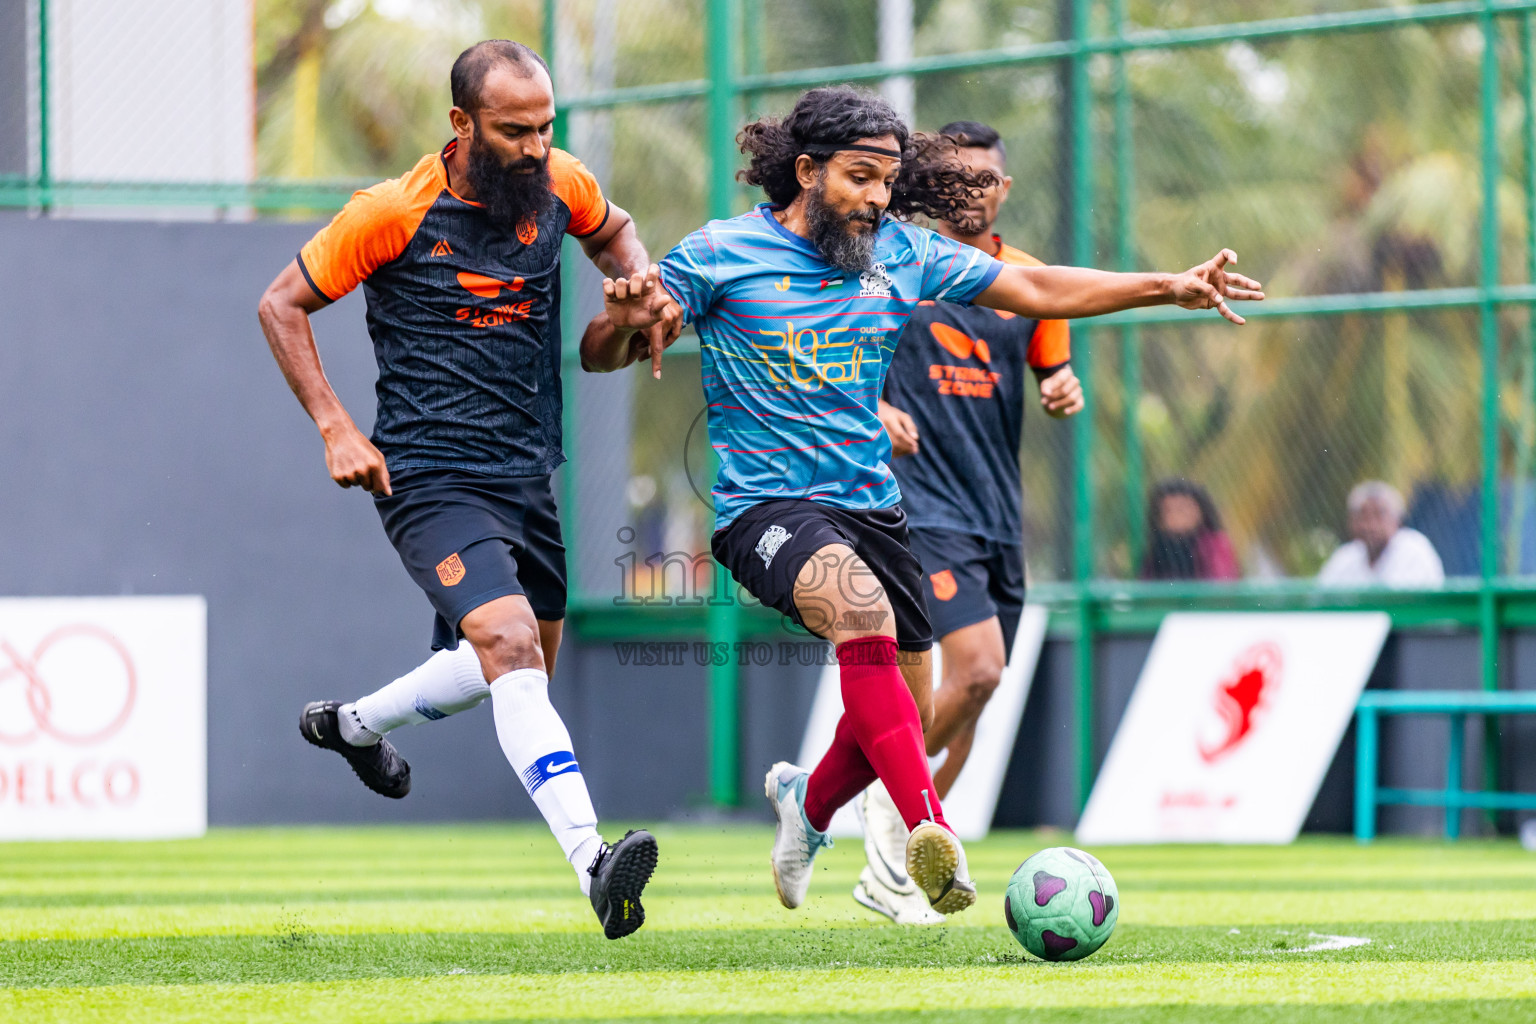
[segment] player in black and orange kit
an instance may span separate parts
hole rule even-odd
[[[879,412],[897,457],[892,464],[909,524],[911,548],[923,566],[934,637],[939,639],[943,657],[942,683],[934,693],[934,721],[924,735],[929,756],[948,751],[932,778],[941,800],[947,796],[969,754],[979,715],[997,687],[1021,617],[1025,590],[1019,457],[1028,367],[1040,382],[1040,403],[1047,414],[1061,419],[1083,409],[1082,389],[1071,367],[1068,321],[1030,319],[977,306],[921,302],[906,326],[887,377]],[[868,863],[853,894],[860,903],[901,923],[939,922],[901,868],[907,828],[878,783],[860,799]],[[1040,261],[1004,243],[992,229],[1010,187],[1004,146],[996,130],[975,122],[953,122],[940,130],[959,144],[958,161],[973,173],[989,172],[999,184],[981,191],[969,209],[935,226],[941,234],[980,249],[1007,264],[1039,265]]]
[[[657,862],[657,842],[642,829],[611,846],[603,842],[570,736],[547,694],[563,624],[566,595],[565,555],[548,476],[561,462],[560,253],[563,236],[574,235],[604,273],[638,289],[655,288],[656,274],[627,214],[606,201],[595,179],[576,158],[549,145],[555,111],[551,81],[542,58],[521,44],[497,40],[479,43],[459,56],[451,71],[453,140],[402,176],[357,193],[269,287],[259,307],[263,329],[288,382],[321,431],[331,478],[372,492],[387,535],[436,611],[431,660],[356,702],[318,701],[303,708],[300,733],[312,744],[341,753],[368,788],[395,799],[410,791],[409,767],[383,735],[402,725],[440,719],[491,699],[498,737],[509,761],[556,836],[610,939],[632,933],[645,919],[639,897]],[[324,377],[308,316],[361,285],[379,368],[377,419],[371,440],[358,430]],[[630,359],[668,328],[655,326],[648,337],[612,331],[599,322],[587,332],[594,351],[620,350]]]

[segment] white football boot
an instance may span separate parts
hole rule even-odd
[[[885,887],[878,879],[873,869],[866,864],[852,893],[854,900],[868,909],[880,914],[901,925],[927,925],[942,924],[945,918],[930,907],[926,896],[915,888],[909,893],[897,893]]]
[[[914,828],[906,846],[906,864],[908,873],[919,889],[926,895],[933,910],[945,915],[956,913],[972,905],[976,898],[976,889],[969,875],[965,855],[959,839],[953,832],[929,819],[924,819]]]
[[[776,762],[765,777],[765,792],[778,820],[771,861],[775,886],[780,900],[785,907],[793,909],[801,905],[805,899],[812,873],[814,860],[820,848],[833,846],[832,838],[810,826],[804,812],[805,791],[809,773],[797,766],[784,762]]]
[[[906,871],[906,850],[909,832],[883,784],[877,780],[866,789],[854,806],[863,830],[865,851],[868,862],[852,895],[858,903],[903,925],[922,925],[942,923],[944,917],[931,909],[926,895],[919,890]]]

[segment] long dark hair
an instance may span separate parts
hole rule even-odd
[[[1148,536],[1161,531],[1159,527],[1162,500],[1168,496],[1181,495],[1191,498],[1199,507],[1202,515],[1201,532],[1222,530],[1221,518],[1210,494],[1202,485],[1186,478],[1172,477],[1158,482],[1150,492],[1147,505]]]
[[[794,169],[798,157],[805,153],[823,165],[832,152],[826,148],[884,136],[894,136],[903,158],[887,213],[906,220],[918,214],[941,220],[969,207],[979,190],[998,184],[991,172],[971,173],[956,165],[957,142],[945,136],[911,132],[898,113],[876,94],[846,86],[814,88],[801,96],[787,117],[767,117],[746,125],[737,138],[740,149],[750,157],[750,166],[736,175],[744,183],[762,188],[774,205],[788,206],[802,191]]]
[[[1201,485],[1185,478],[1176,477],[1163,480],[1154,486],[1149,494],[1146,511],[1148,544],[1140,575],[1146,579],[1194,579],[1202,577],[1206,567],[1201,565],[1199,537],[1222,531],[1221,519],[1209,492]],[[1201,513],[1201,523],[1194,534],[1177,535],[1164,531],[1161,526],[1161,509],[1164,498],[1177,495],[1188,497],[1196,503]]]

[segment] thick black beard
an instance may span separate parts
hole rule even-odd
[[[503,165],[488,145],[482,145],[478,131],[469,143],[466,176],[476,195],[476,201],[482,204],[494,225],[509,233],[515,232],[522,223],[546,211],[551,205],[553,193],[547,155],[541,160],[522,160]]]
[[[848,273],[861,273],[873,267],[876,241],[880,220],[878,214],[872,218],[862,211],[845,215],[837,213],[825,202],[824,185],[819,181],[805,192],[805,217],[813,245],[830,265]],[[869,224],[868,231],[856,232],[851,228],[854,222]]]
[[[950,218],[950,222],[958,231],[967,236],[977,236],[990,232],[992,225],[986,222],[982,213],[978,211],[964,210],[956,213]]]

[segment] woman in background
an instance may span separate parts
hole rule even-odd
[[[1241,576],[1230,539],[1222,528],[1219,515],[1209,494],[1201,485],[1182,478],[1171,478],[1160,482],[1151,490],[1148,503],[1148,547],[1140,572],[1141,579],[1153,580],[1194,579],[1213,580],[1235,580]]]

